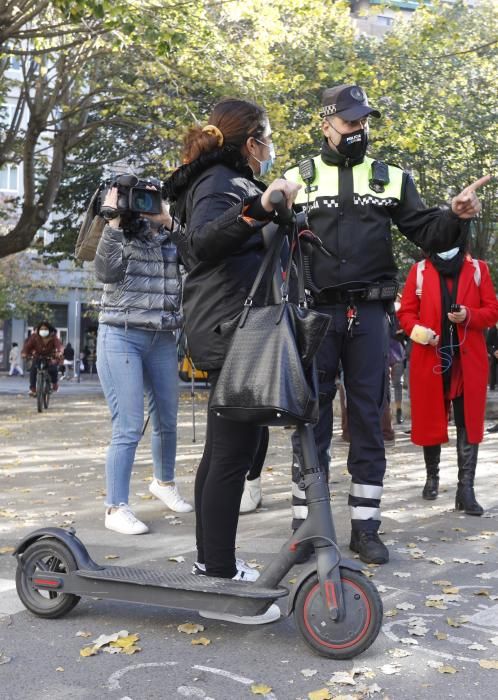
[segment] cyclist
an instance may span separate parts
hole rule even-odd
[[[24,344],[21,354],[23,358],[32,357],[33,360],[30,372],[30,396],[36,397],[36,379],[38,367],[38,360],[42,358],[48,360],[48,365],[47,369],[52,383],[53,392],[58,390],[58,367],[63,351],[63,346],[60,340],[57,336],[57,329],[46,321],[41,321],[35,328],[33,332],[27,339]]]

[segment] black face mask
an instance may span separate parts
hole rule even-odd
[[[331,124],[332,128],[341,135],[341,139],[339,143],[336,147],[338,152],[345,157],[355,160],[362,159],[365,155],[368,144],[368,135],[366,129],[362,128],[347,134],[342,134]]]

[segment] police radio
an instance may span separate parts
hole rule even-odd
[[[309,193],[318,189],[317,186],[312,187],[312,183],[315,178],[315,165],[314,161],[310,156],[301,160],[298,164],[298,168],[301,179],[306,183],[306,187],[305,191],[309,196]]]

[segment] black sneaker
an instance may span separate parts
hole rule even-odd
[[[373,532],[361,530],[352,530],[350,545],[350,549],[359,554],[360,560],[368,564],[386,564],[389,560],[389,552],[387,548],[380,539],[377,532]]]

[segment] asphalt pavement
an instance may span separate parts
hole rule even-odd
[[[391,700],[476,697],[495,700],[498,675],[498,434],[487,434],[480,450],[476,492],[486,511],[482,518],[461,515],[453,510],[456,479],[455,429],[450,429],[450,444],[442,449],[441,495],[434,503],[421,500],[424,473],[421,449],[410,444],[408,421],[396,428],[396,444],[388,448],[382,530],[392,556],[388,565],[363,569],[382,593],[385,613],[382,630],[374,644],[355,660],[339,662],[319,657],[304,644],[291,616],[270,625],[250,628],[200,618],[196,613],[85,598],[66,616],[56,620],[40,620],[24,609],[15,592],[16,560],[9,554],[21,537],[40,526],[73,526],[96,562],[140,566],[187,573],[194,559],[194,514],[174,515],[149,494],[150,454],[147,433],[138,450],[132,481],[132,504],[138,516],[150,525],[151,533],[141,536],[123,536],[104,529],[104,458],[110,432],[108,412],[97,379],[83,376],[81,382],[63,382],[48,411],[40,415],[26,392],[26,378],[0,377],[0,696],[4,700],[44,699],[167,700],[185,697],[219,700],[258,697],[282,700],[317,700],[321,698],[387,698]],[[269,562],[290,532],[290,430],[273,428],[263,475],[264,503],[257,512],[240,517],[237,554],[259,567]],[[198,387],[195,402],[195,443],[190,385],[183,385],[179,416],[177,479],[181,491],[192,501],[195,473],[202,451],[207,393]],[[340,548],[349,557],[347,447],[339,435],[334,441],[331,477],[332,504]],[[140,636],[134,655],[101,652],[87,658],[79,653],[101,635],[123,631]],[[488,399],[488,427],[498,419],[498,395]],[[177,628],[186,622],[205,627],[190,635]],[[290,587],[300,568],[296,567],[282,583]]]

